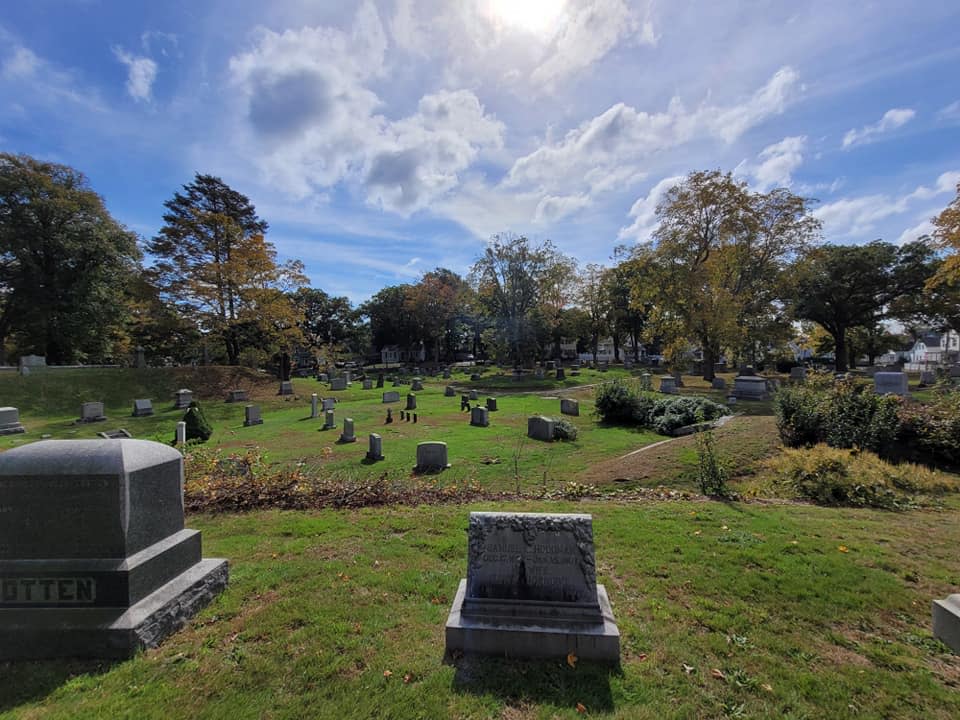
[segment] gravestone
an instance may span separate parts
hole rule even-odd
[[[535,371],[535,378],[539,380],[544,378],[544,369],[542,368],[537,368]]]
[[[715,377],[711,383],[711,388],[717,390],[725,390],[727,386],[725,379],[719,377]]]
[[[346,369],[343,373],[342,377],[345,383],[348,385],[352,383],[352,372]]]
[[[98,432],[97,436],[104,439],[128,439],[133,437],[125,428],[121,428],[117,430]]]
[[[451,371],[448,369],[444,369],[442,373],[442,379],[450,379],[451,377]]]
[[[596,562],[590,514],[555,514],[471,512],[469,521],[467,577],[461,580],[445,626],[446,654],[473,653],[515,657],[549,657],[563,660],[572,655],[582,659],[619,662],[620,636],[605,587],[596,583]]]
[[[489,410],[486,408],[477,406],[471,409],[471,416],[470,425],[480,427],[489,427]]]
[[[554,420],[543,416],[530,416],[528,420],[527,436],[533,439],[549,442],[552,442],[554,438]]]
[[[384,403],[399,402],[400,398],[400,393],[397,391],[389,391],[383,393],[382,398],[382,402]]]
[[[447,397],[455,397],[456,395],[454,388],[450,386],[446,386],[445,389],[444,396]]]
[[[339,439],[339,443],[351,443],[356,442],[357,439],[354,433],[354,420],[351,418],[344,418],[344,427]]]
[[[545,367],[547,371],[555,371],[556,367],[556,361],[552,360],[550,360],[545,363]]]
[[[495,412],[498,411],[498,403],[497,398],[491,397],[486,398],[486,409],[491,412]]]
[[[793,382],[804,382],[806,378],[807,371],[805,367],[800,366],[796,366],[791,368],[790,373],[790,380]]]
[[[291,358],[288,352],[281,353],[279,369],[281,383],[285,381],[289,381],[291,378],[291,373],[292,367]],[[280,394],[286,394],[281,392]]]
[[[378,434],[372,432],[369,436],[369,443],[368,450],[366,454],[366,459],[373,461],[379,461],[384,459],[382,451],[382,437]]]
[[[451,467],[448,462],[447,445],[445,442],[422,442],[417,444],[416,458],[417,464],[414,469],[419,472],[428,472],[441,470]]]
[[[470,390],[469,393],[469,400],[474,401],[478,400],[478,391],[476,390]]]
[[[246,402],[249,400],[247,390],[235,389],[229,392],[225,402],[229,403]]]
[[[954,378],[960,378],[960,364],[954,364],[949,369],[949,377],[953,379]]]
[[[471,374],[470,379],[472,381],[478,381],[481,379],[481,375],[476,373],[472,373],[474,374]]]
[[[182,421],[178,421],[175,427],[175,445],[182,446],[186,441],[186,422]]]
[[[411,393],[406,396],[406,408],[404,408],[408,411],[413,410],[417,408],[417,399],[415,394]]]
[[[671,376],[661,376],[660,383],[659,392],[667,394],[678,394],[675,377]]]
[[[322,401],[322,410],[325,411],[330,410],[334,410],[336,405],[336,398],[324,398]]]
[[[423,386],[421,378],[414,378],[412,382],[411,389],[413,391],[423,391]]]
[[[244,426],[248,427],[264,423],[261,417],[260,407],[256,405],[247,405],[245,408],[245,415]]]
[[[7,435],[25,433],[26,431],[24,427],[20,422],[19,417],[19,412],[18,408],[12,407],[2,407],[0,410],[0,436]]]
[[[641,374],[640,379],[641,390],[649,392],[652,391],[652,375],[646,372]]]
[[[188,389],[180,389],[175,394],[175,402],[174,409],[185,409],[189,408],[190,404],[193,400],[192,391]]]
[[[319,415],[319,399],[317,393],[311,393],[311,419],[316,419]]]
[[[384,382],[384,375],[383,373],[379,373],[377,377],[376,384],[376,388],[381,389],[379,388],[383,388]]]
[[[565,380],[565,371],[563,367],[557,367],[555,375],[556,380]],[[572,374],[579,374],[579,370],[577,370],[572,372]]]
[[[104,404],[101,402],[84,402],[81,407],[80,417],[79,421],[84,423],[105,421],[107,419],[104,415]]]
[[[0,660],[66,657],[127,658],[144,648],[155,647],[223,590],[229,578],[226,560],[201,558],[201,533],[184,528],[183,488],[183,458],[177,450],[156,442],[125,439],[121,440],[46,440],[10,450],[0,455],[0,506],[6,511],[0,527]]]
[[[322,429],[325,430],[336,429],[335,414],[333,410],[326,410],[325,413],[325,421]]]
[[[19,368],[42,368],[46,367],[46,360],[45,356],[33,355],[25,355],[20,357],[19,362]]]
[[[738,377],[747,377],[756,375],[754,367],[748,365],[744,365],[739,367],[738,373]]]
[[[285,396],[294,394],[292,382],[293,381],[285,380],[281,381],[279,390],[277,395]]]
[[[922,371],[920,377],[920,385],[928,386],[936,384],[936,374],[932,371]]]
[[[679,371],[675,371],[671,373],[675,383],[676,388],[685,387],[682,379],[682,373]]]
[[[768,398],[768,388],[766,379],[762,377],[754,375],[742,375],[735,377],[734,382],[733,395],[738,398],[749,400],[762,400]]]
[[[579,402],[572,399],[562,398],[560,402],[561,414],[573,416],[579,416]]]
[[[325,383],[329,381],[329,377],[327,373],[319,373],[317,377],[317,381]]]
[[[942,600],[934,600],[932,604],[933,635],[947,646],[956,654],[960,655],[960,594],[953,594]]]
[[[892,394],[901,396],[905,396],[909,395],[907,374],[902,372],[879,372],[874,375],[874,380],[875,392],[878,394]]]
[[[141,417],[152,416],[154,412],[151,399],[135,399],[132,414],[133,417]]]
[[[373,380],[367,378],[362,381],[362,390],[369,390],[373,389]]]
[[[137,346],[135,349],[135,367],[139,369],[140,368],[146,368],[145,353],[145,349],[141,346]]]

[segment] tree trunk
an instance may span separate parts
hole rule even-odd
[[[842,328],[837,331],[831,333],[834,340],[835,364],[835,370],[838,372],[843,372],[847,370],[847,348],[845,336],[845,328]]]
[[[619,334],[613,334],[612,337],[614,348],[614,362],[617,363],[619,362],[620,354],[620,338]]]
[[[634,363],[638,364],[640,363],[639,353],[638,332],[635,327],[631,331],[631,337],[633,344]]]
[[[714,349],[709,342],[702,344],[702,375],[704,380],[711,381],[715,378],[714,368],[715,364],[716,356]]]
[[[225,334],[225,346],[229,365],[234,366],[239,365],[239,353],[240,355],[239,344],[235,336],[235,331],[233,328],[229,328]]]

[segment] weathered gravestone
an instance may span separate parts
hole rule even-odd
[[[383,393],[382,398],[382,402],[385,403],[399,402],[400,398],[400,393],[397,391],[389,391]]]
[[[450,467],[448,461],[447,444],[444,442],[422,442],[417,444],[416,457],[416,465],[415,470],[419,472],[428,472],[442,470]]]
[[[491,412],[495,412],[498,411],[498,403],[497,398],[492,397],[488,397],[486,400],[486,409]]]
[[[285,396],[294,394],[293,386],[292,381],[288,380],[283,380],[280,384],[278,395]]]
[[[324,398],[322,401],[322,410],[325,411],[330,410],[334,410],[336,405],[336,398]]]
[[[339,443],[351,443],[356,442],[357,439],[354,433],[354,420],[351,418],[344,418],[344,427],[339,439]]]
[[[752,400],[760,400],[768,398],[767,382],[765,378],[754,375],[744,375],[735,377],[734,384],[733,395],[738,398]]]
[[[134,402],[132,416],[135,417],[141,417],[152,416],[154,412],[151,399],[135,399]]]
[[[2,407],[0,410],[0,436],[5,435],[25,433],[26,431],[24,427],[20,422],[19,417],[19,412],[18,408],[12,407]]]
[[[791,368],[790,373],[790,380],[793,382],[804,382],[806,378],[807,371],[805,367],[800,366],[796,366]]]
[[[325,421],[322,429],[325,430],[336,429],[335,414],[333,410],[326,410],[325,413]]]
[[[579,402],[573,399],[561,398],[560,404],[561,414],[573,416],[579,416]]]
[[[478,406],[471,409],[471,416],[470,425],[480,427],[489,427],[489,412],[487,408]]]
[[[369,436],[369,443],[368,450],[366,454],[366,459],[373,461],[379,461],[384,459],[382,451],[382,437],[378,434],[372,432]]]
[[[373,381],[369,378],[365,378],[362,382],[362,390],[369,390],[373,389]]]
[[[188,408],[193,400],[192,391],[188,389],[180,389],[175,394],[175,409],[184,409]]]
[[[472,381],[478,381],[481,379],[481,375],[476,373],[472,373],[474,374],[471,374],[470,379]]]
[[[738,377],[742,376],[746,377],[753,376],[756,374],[755,370],[753,366],[745,365],[740,367],[738,371]]]
[[[874,380],[875,392],[878,394],[893,394],[903,396],[909,395],[907,374],[902,372],[879,372],[874,375]]]
[[[345,377],[338,377],[330,379],[330,391],[345,391],[347,388],[347,381]]]
[[[489,513],[472,512],[469,520],[467,577],[461,580],[445,626],[446,653],[464,652],[516,657],[539,657],[566,658],[571,654],[582,659],[619,662],[620,636],[604,586],[596,584],[596,566],[591,515],[580,514]]]
[[[99,432],[98,431],[97,436],[104,439],[126,439],[134,437],[125,428],[119,428],[121,429]]]
[[[247,390],[238,389],[230,390],[225,401],[228,403],[247,402],[249,398]]]
[[[934,600],[932,604],[933,636],[944,643],[955,653],[960,655],[960,594],[953,594],[942,600]]]
[[[659,392],[669,394],[678,394],[675,377],[671,376],[663,376],[660,380]]]
[[[101,402],[84,402],[81,407],[80,417],[79,421],[84,423],[105,421],[107,419],[104,414],[104,404]]]
[[[408,411],[413,410],[417,408],[417,399],[415,394],[411,393],[406,396],[406,410]]]
[[[552,442],[554,438],[554,420],[543,416],[533,416],[528,418],[528,427],[527,434],[529,438],[548,442]]]
[[[949,369],[949,378],[960,378],[960,364],[954,364]]]
[[[444,395],[446,397],[455,397],[456,395],[454,388],[450,386],[446,386],[445,388]]]
[[[146,368],[145,349],[141,346],[137,346],[135,349],[135,359],[134,363],[136,368]]]
[[[725,390],[727,386],[724,378],[716,377],[711,381],[711,388],[718,390]]]
[[[563,367],[556,367],[555,378],[557,380],[565,380],[565,371]],[[579,371],[574,371],[573,374],[579,374]]]
[[[175,428],[175,435],[174,444],[178,446],[184,445],[186,441],[186,421],[177,421]]]
[[[379,373],[377,377],[376,384],[376,388],[381,389],[379,388],[383,388],[384,382],[384,377],[383,373]]]
[[[652,391],[652,375],[646,372],[641,374],[640,379],[641,390],[648,391]]]
[[[469,393],[469,399],[472,401],[478,400],[478,391],[476,390],[470,390]]]
[[[317,381],[325,383],[329,381],[329,377],[327,373],[319,373],[317,377]]]
[[[226,560],[201,558],[201,533],[184,528],[183,492],[183,459],[179,452],[158,442],[126,440],[46,440],[7,451],[0,456],[0,507],[4,510],[0,530],[0,659],[71,657],[128,658],[143,648],[155,647],[222,591],[229,580]]]
[[[414,378],[411,385],[411,391],[423,391],[423,384],[421,378]]]
[[[245,408],[245,415],[244,426],[247,427],[258,425],[263,423],[259,406],[253,405],[247,405]]]
[[[319,399],[317,393],[311,393],[311,419],[316,419],[319,415]]]
[[[932,371],[922,371],[920,377],[920,385],[928,386],[936,384],[936,373]]]

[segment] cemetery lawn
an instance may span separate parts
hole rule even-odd
[[[960,661],[930,636],[930,601],[954,592],[960,571],[960,501],[952,496],[943,508],[896,513],[787,504],[751,504],[679,501],[628,504],[615,502],[520,502],[308,512],[263,511],[240,515],[188,517],[188,526],[204,531],[205,556],[230,558],[232,582],[224,594],[163,646],[121,664],[63,661],[0,664],[0,717],[5,718],[442,718],[911,718],[960,718]],[[607,587],[622,637],[622,665],[618,669],[582,662],[460,658],[443,664],[443,626],[459,579],[465,575],[467,515],[470,509],[593,513],[599,580]]]

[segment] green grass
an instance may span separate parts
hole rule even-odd
[[[226,593],[162,647],[116,665],[80,661],[0,664],[0,718],[49,718],[575,718],[581,702],[590,717],[643,718],[954,718],[960,716],[960,661],[930,636],[930,600],[955,591],[960,567],[960,505],[952,499],[945,510],[896,514],[803,506],[702,503],[519,503],[504,505],[377,508],[347,512],[258,512],[245,515],[189,518],[188,526],[204,530],[205,555],[230,558],[232,578]],[[457,582],[465,573],[467,511],[493,509],[593,513],[599,581],[607,586],[622,636],[622,667],[613,670],[581,661],[574,670],[561,659],[530,662],[463,658],[454,666],[443,664],[443,626]]]

